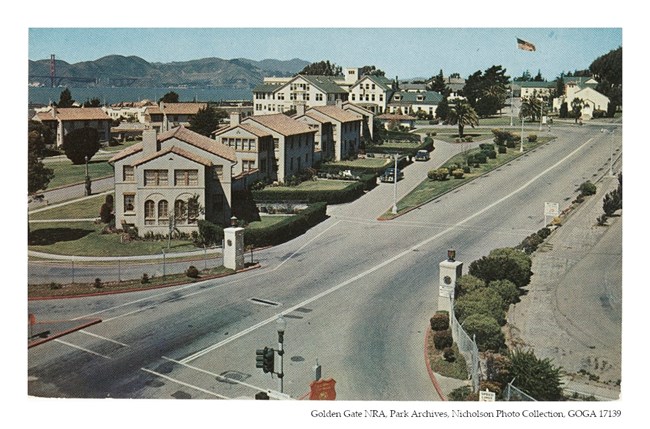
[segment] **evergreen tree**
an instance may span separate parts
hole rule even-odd
[[[338,76],[342,74],[342,68],[333,63],[331,63],[327,60],[313,63],[305,67],[299,74],[304,75],[309,75],[332,76]]]
[[[30,195],[42,190],[46,189],[49,183],[54,176],[53,170],[44,166],[42,160],[45,153],[45,139],[41,130],[43,128],[42,124],[34,123],[32,121],[28,130],[28,194]]]
[[[75,165],[79,165],[85,162],[86,156],[89,161],[100,148],[98,129],[86,127],[72,130],[64,137],[64,141],[62,148],[65,154]]]
[[[163,96],[163,97],[159,99],[159,102],[168,103],[178,103],[179,101],[179,96],[176,92],[172,91],[171,91],[167,93]]]
[[[202,135],[209,137],[218,127],[220,119],[227,117],[226,112],[222,110],[213,108],[214,107],[208,105],[204,108],[201,108],[194,117],[190,119],[189,129]]]
[[[554,366],[549,358],[543,359],[537,358],[532,351],[524,351],[516,349],[509,353],[510,364],[509,369],[510,376],[514,381],[515,386],[538,401],[560,401],[564,399],[562,394],[561,381],[562,370],[558,367]]]
[[[71,91],[67,88],[65,88],[60,94],[59,102],[57,103],[57,107],[64,108],[74,107],[73,106],[75,100],[72,99]]]

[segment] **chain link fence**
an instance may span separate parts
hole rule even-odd
[[[512,384],[514,380],[507,385],[503,393],[503,399],[506,401],[536,401],[536,400],[519,389]]]
[[[185,272],[191,264],[201,271],[223,266],[223,256],[222,247],[197,252],[191,259],[180,258],[164,254],[145,260],[139,261],[135,258],[115,258],[111,260],[102,261],[98,259],[93,261],[80,260],[39,261],[30,265],[29,276],[29,284],[37,284],[58,283],[63,284],[86,283],[92,283],[98,278],[103,282],[117,282],[140,279],[146,274],[149,279]]]
[[[468,335],[455,317],[454,304],[453,298],[450,298],[451,302],[450,307],[450,324],[453,338],[460,352],[464,357],[467,364],[467,368],[470,380],[471,380],[473,392],[478,392],[480,380],[480,368],[479,351],[476,342]]]

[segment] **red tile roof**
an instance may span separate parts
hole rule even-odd
[[[165,149],[157,152],[147,157],[139,159],[137,162],[133,163],[133,166],[137,166],[143,164],[166,154],[173,153],[206,166],[211,166],[212,162],[208,159],[192,153],[186,150],[172,146]]]
[[[285,136],[314,132],[307,124],[297,121],[282,113],[278,114],[260,115],[247,117],[244,121],[245,124],[256,123],[273,130]]]
[[[215,140],[192,131],[182,126],[180,126],[166,132],[159,134],[157,138],[158,142],[162,142],[170,139],[175,138],[213,154],[229,160],[235,162],[237,161],[236,153],[234,149],[220,143]]]
[[[85,108],[56,108],[56,116],[59,120],[64,121],[81,121],[100,120],[111,121],[111,118],[100,108],[92,108],[89,107]]]

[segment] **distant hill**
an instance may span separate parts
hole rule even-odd
[[[311,63],[299,59],[285,60],[267,59],[260,61],[241,58],[228,60],[219,58],[207,58],[189,61],[165,63],[151,63],[137,56],[110,55],[95,60],[71,64],[61,60],[56,60],[56,69],[57,85],[73,85],[78,87],[97,86],[167,87],[224,87],[251,88],[260,83],[267,76],[293,76]],[[29,62],[29,83],[38,82],[44,85],[50,85],[50,59]]]

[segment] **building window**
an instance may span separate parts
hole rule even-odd
[[[242,168],[244,172],[247,172],[252,170],[255,169],[255,161],[253,160],[243,160],[242,163]]]
[[[189,224],[193,224],[197,223],[198,218],[199,214],[199,203],[197,199],[193,198],[188,200],[187,207],[188,222]]]
[[[316,101],[322,101],[323,99],[323,94],[321,93],[317,93],[316,96]]]
[[[213,179],[218,180],[223,180],[223,166],[221,165],[215,165],[217,166],[213,166]]]
[[[177,224],[186,224],[186,205],[185,201],[181,200],[176,200],[174,204],[174,212],[175,220]]]
[[[168,207],[168,203],[166,200],[162,200],[158,202],[158,223],[161,225],[167,225],[169,221]]]
[[[154,201],[150,200],[146,200],[144,204],[145,221],[145,225],[151,225],[155,224],[155,205]]]
[[[133,182],[135,181],[134,172],[134,167],[132,166],[125,166],[127,165],[123,166],[123,181],[126,182]]]
[[[356,101],[354,92],[351,96],[352,101]]]
[[[145,170],[145,186],[164,186],[168,185],[168,170]]]
[[[198,170],[174,170],[174,176],[175,186],[198,186]]]
[[[134,212],[135,195],[136,194],[124,194],[124,211],[127,212]]]
[[[279,139],[275,138],[273,139],[274,145],[274,149],[277,150],[279,149]]]
[[[249,139],[248,142],[248,147],[247,149],[251,151],[256,151],[257,149],[257,143],[255,139]]]

